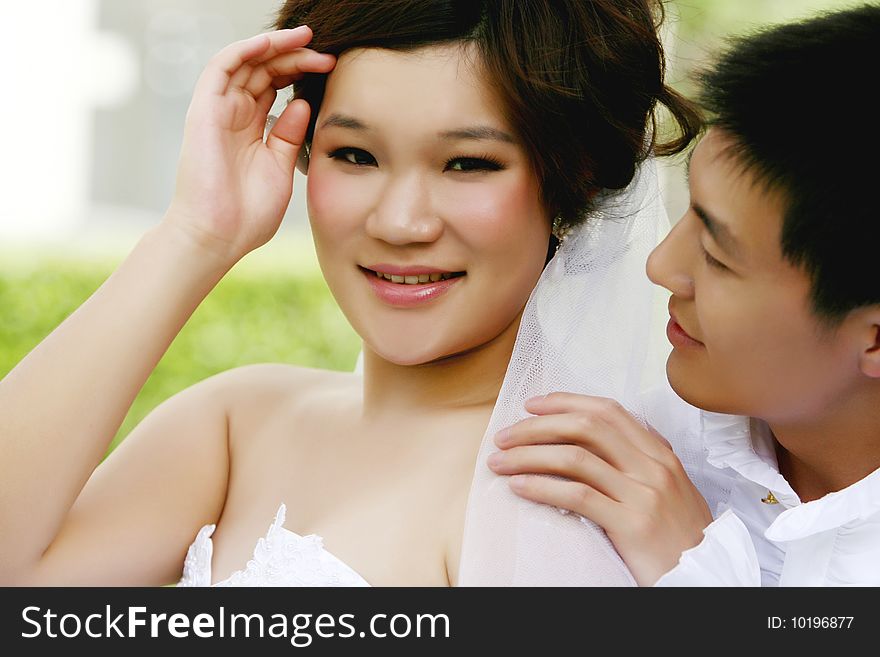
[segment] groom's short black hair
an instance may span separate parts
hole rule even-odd
[[[880,86],[880,5],[868,5],[775,27],[734,40],[730,48],[711,69],[700,75],[702,107],[709,113],[708,124],[724,131],[735,142],[729,154],[769,191],[780,194],[785,203],[781,241],[783,256],[811,276],[813,308],[818,316],[833,323],[855,308],[880,303],[880,215],[877,200],[880,189],[880,112],[875,98]]]

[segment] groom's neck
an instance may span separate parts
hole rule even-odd
[[[822,413],[784,421],[768,421],[777,442],[777,456],[780,470],[804,503],[850,486],[880,468],[880,385],[869,385],[831,403]]]

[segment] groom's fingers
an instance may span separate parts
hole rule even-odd
[[[669,446],[654,430],[644,426],[613,400],[569,393],[554,393],[546,397],[530,400],[525,407],[536,416],[523,420],[500,432],[495,437],[496,444],[503,450],[530,445],[573,445],[588,451],[638,482],[653,488],[664,488],[683,474],[683,466]]]
[[[510,488],[519,496],[532,501],[568,510],[588,518],[604,529],[613,533],[615,528],[628,517],[624,506],[586,484],[538,475],[516,475],[509,478]]]
[[[606,425],[614,428],[619,439],[624,439],[636,448],[655,459],[664,461],[668,458],[669,444],[656,433],[648,429],[615,400],[602,397],[562,392],[555,392],[543,397],[532,398],[526,402],[525,407],[528,412],[540,416],[564,413],[575,413],[584,417],[585,424]]]
[[[498,451],[488,457],[488,465],[496,473],[502,475],[535,474],[545,474],[558,476],[590,486],[617,501],[626,501],[634,496],[632,488],[642,486],[599,457],[578,446],[567,445],[529,445]]]
[[[573,413],[529,417],[496,434],[495,442],[497,446],[503,449],[528,445],[565,444],[575,445],[587,450],[619,469],[639,456],[638,450],[628,441],[615,438],[616,432],[607,425],[587,414]]]

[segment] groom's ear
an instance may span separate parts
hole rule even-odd
[[[307,175],[309,166],[310,154],[310,146],[308,142],[302,145],[297,158],[296,167],[303,175]]]
[[[859,359],[860,368],[863,373],[871,378],[880,379],[880,306],[873,306],[865,309],[863,321],[863,336],[862,347]]]

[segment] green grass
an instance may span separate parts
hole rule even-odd
[[[112,444],[111,451],[134,426],[158,404],[183,389],[218,372],[250,363],[277,362],[341,370],[352,370],[361,344],[337,307],[315,265],[293,267],[277,260],[249,266],[245,261],[228,274],[201,305],[168,350],[140,392]],[[7,255],[0,259],[0,376],[5,376],[23,357],[95,291],[112,272],[119,259],[60,257],[56,255]]]

